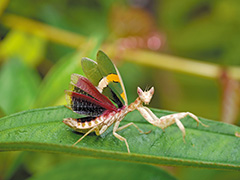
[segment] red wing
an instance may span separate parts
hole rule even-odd
[[[67,99],[68,103],[73,111],[79,114],[93,116],[91,117],[96,117],[101,115],[106,111],[115,111],[117,110],[115,106],[113,105],[111,106],[107,104],[105,104],[93,98],[86,95],[71,91],[65,91],[67,96]]]
[[[78,93],[87,95],[99,101],[104,104],[108,105],[112,107],[113,106],[115,107],[113,103],[104,95],[100,93],[92,83],[86,78],[80,75],[76,74],[72,74],[71,79],[71,83],[76,87],[85,92],[78,92]]]

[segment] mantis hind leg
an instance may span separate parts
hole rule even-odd
[[[97,126],[94,127],[88,131],[79,139],[77,139],[79,140],[75,142],[72,146],[74,146],[78,143],[89,134],[94,131],[95,131],[96,135],[99,135],[99,130]]]

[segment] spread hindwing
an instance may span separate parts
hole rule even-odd
[[[72,96],[71,107],[73,111],[79,114],[86,115],[90,116],[95,117],[102,115],[106,110],[105,108],[93,103],[83,99],[76,97]]]

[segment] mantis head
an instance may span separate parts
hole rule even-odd
[[[146,91],[144,91],[139,87],[137,88],[137,92],[139,96],[139,97],[144,104],[148,105],[149,104],[154,93],[154,87],[153,87],[150,89]]]

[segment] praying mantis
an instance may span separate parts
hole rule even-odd
[[[120,123],[127,114],[135,110],[139,111],[142,116],[150,123],[155,126],[164,129],[173,124],[176,123],[179,128],[182,132],[183,138],[184,139],[186,134],[185,129],[180,120],[188,115],[195,120],[199,124],[208,127],[199,120],[197,116],[189,112],[182,112],[168,115],[158,118],[148,107],[144,106],[149,104],[154,93],[154,89],[153,87],[148,90],[144,91],[139,87],[137,89],[138,96],[135,101],[128,105],[125,89],[119,72],[108,56],[102,51],[98,51],[97,57],[97,61],[94,61],[88,58],[82,58],[82,66],[86,77],[76,74],[72,74],[70,84],[71,90],[66,90],[66,97],[68,104],[68,108],[77,113],[86,116],[81,118],[66,118],[62,121],[68,126],[75,130],[84,134],[74,145],[78,143],[89,134],[94,131],[97,136],[102,134],[113,124],[113,135],[118,139],[125,142],[129,154],[131,152],[126,138],[118,134],[118,132],[130,126],[134,126],[140,133],[144,133],[137,125],[132,122],[120,127]]]

